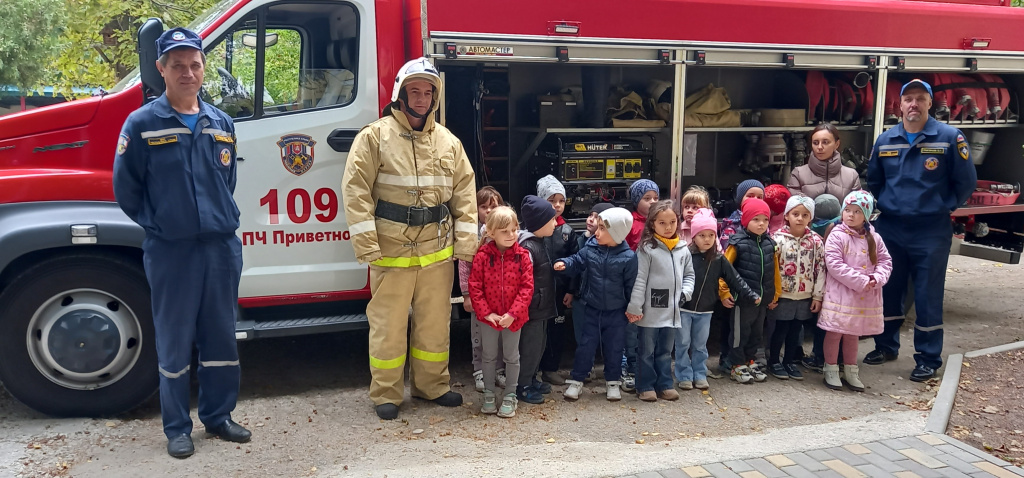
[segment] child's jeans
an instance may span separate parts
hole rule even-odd
[[[760,305],[736,305],[733,309],[732,320],[731,347],[728,358],[728,362],[730,366],[744,365],[755,359],[757,349],[762,346],[765,320],[768,302],[763,299]]]
[[[624,351],[622,361],[622,366],[625,373],[635,375],[637,370],[638,333],[638,326],[635,324],[627,323],[624,333]]]
[[[621,358],[623,354],[625,328],[628,321],[625,315],[625,308],[613,310],[600,310],[586,305],[584,314],[585,318],[582,339],[577,348],[575,353],[573,370],[571,374],[572,379],[581,382],[585,379],[593,368],[595,356],[599,345],[603,347],[604,367],[604,376],[606,381],[620,381],[622,377]]]
[[[638,327],[638,372],[636,376],[636,392],[657,391],[673,389],[673,379],[671,371],[672,361],[672,349],[678,329],[671,327]]]
[[[470,319],[470,326],[472,350],[472,360],[474,372],[483,370],[482,365],[483,361],[482,346],[481,327],[490,327],[479,321],[475,312],[472,312]],[[500,341],[498,342],[496,369],[503,370],[506,368],[502,358],[502,345]]]
[[[681,329],[676,329],[675,346],[675,377],[677,381],[693,381],[707,378],[707,372],[706,361],[709,355],[707,345],[713,312],[698,312],[682,311],[680,315],[681,321]]]

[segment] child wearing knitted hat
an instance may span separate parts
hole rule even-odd
[[[784,216],[787,224],[772,236],[777,248],[782,290],[777,307],[768,312],[768,320],[775,323],[769,341],[768,365],[770,374],[779,379],[804,380],[798,366],[803,355],[800,337],[800,327],[820,310],[824,293],[825,277],[824,240],[808,227],[815,210],[814,201],[802,194],[790,197],[785,206]],[[780,356],[784,344],[785,348],[784,361]]]
[[[599,213],[600,221],[593,237],[588,240],[584,248],[575,254],[555,261],[554,270],[573,276],[586,275],[586,280],[581,293],[585,303],[585,320],[582,338],[576,349],[571,379],[565,382],[569,385],[563,395],[569,400],[578,399],[583,387],[583,382],[592,369],[597,349],[600,344],[603,348],[607,400],[614,401],[621,400],[620,390],[622,374],[621,360],[624,343],[624,333],[627,322],[626,307],[637,277],[638,262],[636,255],[624,241],[631,228],[633,219],[629,211],[621,208],[612,208]]]
[[[571,312],[570,308],[574,299],[573,291],[577,287],[570,278],[559,275],[555,277],[555,292],[557,314],[554,320],[548,322],[547,343],[540,365],[541,380],[552,385],[564,385],[564,378],[557,373],[560,368],[564,345],[568,338],[568,326],[565,319]],[[543,241],[548,255],[553,258],[564,257],[573,254],[578,250],[576,234],[562,217],[566,203],[565,188],[559,180],[550,174],[537,180],[537,196],[546,200],[555,208],[556,227],[551,236],[545,237]]]
[[[766,186],[764,193],[764,200],[769,206],[771,211],[771,215],[769,223],[769,234],[774,234],[782,228],[786,223],[784,218],[786,205],[791,196],[789,189],[781,184],[771,184]]]
[[[651,206],[659,200],[660,191],[656,183],[646,178],[633,182],[629,189],[629,197],[634,206],[634,210],[632,214],[633,222],[629,234],[626,238],[626,242],[633,251],[637,251],[641,238],[642,232],[645,226]],[[635,375],[637,371],[638,337],[639,330],[635,324],[629,323],[625,331],[625,344],[623,360],[624,374],[622,378],[622,389],[628,392],[635,391]]]
[[[686,244],[690,243],[692,238],[691,229],[691,222],[697,211],[702,208],[710,209],[710,198],[707,191],[703,186],[695,185],[688,188],[683,195],[680,201],[681,220],[679,227],[679,232],[681,240]]]
[[[711,209],[701,208],[694,215],[690,225],[692,240],[689,245],[694,271],[695,283],[691,298],[681,304],[681,327],[677,332],[675,340],[675,378],[679,389],[688,390],[695,388],[703,390],[709,388],[706,361],[708,357],[707,342],[709,336],[711,317],[718,298],[719,280],[723,280],[732,290],[737,292],[743,301],[759,304],[761,300],[740,277],[733,266],[717,249],[717,222]]]
[[[730,308],[736,307],[731,335],[732,343],[724,367],[729,369],[731,379],[741,383],[762,382],[768,377],[754,361],[758,347],[762,345],[767,308],[774,309],[781,291],[781,279],[774,242],[767,233],[770,211],[767,203],[760,199],[751,198],[744,201],[741,207],[741,224],[743,228],[731,235],[725,254],[726,259],[735,266],[740,276],[755,293],[762,297],[772,297],[771,301],[762,300],[759,304],[744,299],[736,302],[732,291],[724,280],[720,281],[719,296],[724,306]]]
[[[519,235],[519,244],[529,252],[533,267],[533,276],[534,289],[529,308],[529,320],[521,329],[519,348],[520,352],[520,373],[518,378],[517,396],[519,401],[534,404],[544,403],[543,395],[551,392],[550,385],[537,380],[536,377],[546,344],[547,323],[557,315],[555,292],[555,280],[550,258],[544,246],[543,239],[553,234],[556,222],[556,211],[548,201],[532,195],[526,195],[522,202],[520,213],[523,229]]]
[[[765,186],[759,181],[753,179],[749,179],[740,183],[736,189],[735,200],[737,209],[728,217],[722,221],[719,238],[721,249],[724,251],[728,245],[729,237],[737,231],[742,229],[741,220],[741,210],[742,206],[747,200],[752,198],[763,199]]]
[[[818,326],[826,331],[824,346],[825,361],[824,372],[826,385],[832,389],[842,389],[838,363],[839,347],[842,342],[845,381],[853,391],[864,391],[864,386],[859,377],[859,368],[857,364],[858,336],[877,335],[883,331],[882,299],[882,288],[889,279],[892,269],[892,260],[881,237],[875,232],[867,221],[874,206],[874,200],[870,193],[859,189],[849,194],[843,201],[842,223],[837,224],[825,243],[825,259],[828,270],[825,287],[825,295],[829,300],[824,302],[818,320]]]
[[[814,220],[811,224],[811,229],[825,239],[827,239],[828,231],[841,220],[841,205],[839,199],[828,193],[822,194],[815,198],[814,203],[815,207],[814,216]]]

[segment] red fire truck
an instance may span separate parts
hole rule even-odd
[[[730,212],[726,191],[747,176],[783,182],[790,168],[807,159],[803,137],[817,121],[837,124],[848,164],[861,168],[875,136],[896,122],[891,89],[912,77],[927,77],[936,85],[936,116],[955,125],[988,149],[978,177],[1006,184],[992,187],[993,203],[959,210],[966,237],[959,252],[1012,262],[1019,259],[1024,222],[1013,184],[1024,180],[1019,98],[1024,82],[1024,9],[1009,8],[1006,0],[899,1],[711,0],[564,1],[368,0],[224,0],[190,25],[203,36],[208,61],[202,98],[234,116],[238,137],[238,202],[245,263],[240,290],[238,340],[327,332],[363,327],[368,273],[354,258],[339,195],[344,159],[356,131],[377,118],[388,101],[397,69],[406,59],[423,55],[434,59],[446,82],[440,119],[464,141],[481,183],[497,187],[513,205],[533,189],[536,178],[552,172],[568,186],[567,218],[579,219],[594,201],[622,202],[624,186],[636,178],[651,177],[675,200],[683,187],[698,183],[712,190],[720,214]],[[111,168],[119,129],[128,114],[163,91],[154,67],[153,40],[164,27],[151,19],[139,31],[141,67],[103,95],[0,118],[0,379],[14,398],[43,413],[60,416],[97,416],[128,410],[158,388],[148,286],[140,263],[143,232],[118,209],[111,188]]]

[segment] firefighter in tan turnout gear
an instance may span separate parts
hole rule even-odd
[[[459,139],[434,119],[442,87],[439,73],[425,57],[407,62],[398,72],[391,100],[383,118],[363,128],[356,137],[348,157],[342,184],[345,211],[353,248],[360,263],[369,263],[371,299],[367,307],[369,326],[370,395],[380,419],[395,419],[404,397],[404,372],[406,361],[410,362],[411,395],[449,407],[461,406],[463,397],[449,388],[450,295],[454,277],[453,258],[471,261],[478,244],[474,172]]]

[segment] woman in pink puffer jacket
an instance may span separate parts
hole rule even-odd
[[[839,345],[841,340],[844,355],[843,359],[846,382],[853,391],[864,391],[864,386],[859,377],[859,369],[857,365],[858,337],[865,335],[875,335],[883,332],[882,286],[888,281],[892,267],[892,261],[880,236],[872,230],[867,220],[874,206],[873,197],[866,191],[858,190],[849,194],[843,202],[842,222],[833,229],[825,243],[825,259],[827,271],[824,298],[817,325],[826,332],[824,345],[825,365],[823,369],[826,385],[833,389],[842,389],[838,366]]]

